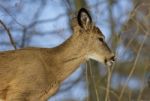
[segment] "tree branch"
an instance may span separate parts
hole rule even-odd
[[[9,30],[4,23],[0,20],[0,23],[6,31],[9,37],[11,43],[15,50],[17,49],[16,45]]]

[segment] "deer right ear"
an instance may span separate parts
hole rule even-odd
[[[81,8],[78,13],[77,19],[78,21],[78,23],[82,28],[87,29],[88,27],[92,22],[91,16],[90,15],[86,9],[85,8]]]

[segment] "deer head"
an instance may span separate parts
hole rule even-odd
[[[113,52],[112,52],[108,46],[105,41],[105,38],[103,34],[100,29],[96,26],[95,25],[92,21],[92,19],[90,15],[86,9],[82,8],[81,8],[78,13],[77,19],[76,17],[73,21],[72,19],[72,22],[73,30],[76,35],[77,36],[79,36],[76,39],[78,43],[84,45],[82,46],[84,49],[84,53],[86,54],[85,57],[87,59],[93,59],[99,62],[106,64],[107,66],[111,66],[115,60],[115,56]]]

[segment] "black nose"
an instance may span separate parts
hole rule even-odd
[[[116,57],[115,56],[116,55],[111,56],[110,58],[106,58],[104,61],[107,65],[107,62],[111,62],[111,63],[115,62]]]
[[[107,66],[112,67],[115,61],[115,56],[113,55],[110,57],[105,59],[105,61],[104,61]]]
[[[113,56],[109,59],[112,61],[115,61],[115,56]]]

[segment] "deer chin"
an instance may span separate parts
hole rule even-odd
[[[106,62],[105,61],[105,65],[109,67],[112,67],[114,63],[115,62],[111,60]]]
[[[92,59],[97,61],[107,66],[108,67],[112,67],[115,61],[114,60],[110,60],[106,61],[104,57],[102,57],[95,53],[94,53],[90,55],[89,54],[88,59]]]
[[[104,58],[95,53],[92,54],[87,57],[88,59],[92,59],[97,61],[103,64],[105,64],[104,59]]]

